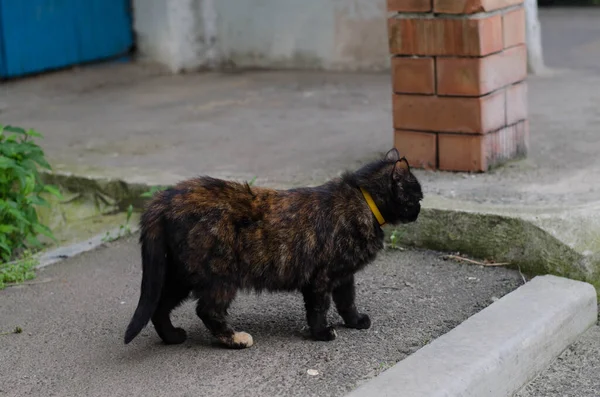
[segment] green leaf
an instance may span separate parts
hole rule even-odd
[[[56,187],[52,185],[44,185],[43,189],[47,192],[60,199],[62,198],[62,195],[59,189]]]
[[[30,129],[26,132],[27,136],[38,138],[43,138],[43,135],[39,133],[32,129]]]
[[[6,225],[2,224],[4,225],[0,225],[0,233],[7,234],[11,233],[17,230],[19,230],[15,227],[10,225]]]
[[[133,206],[134,205],[130,204],[127,210],[127,214],[126,221],[129,222],[131,218],[133,211]]]
[[[22,212],[17,209],[9,207],[7,207],[6,212],[13,217],[17,221],[21,222],[21,223],[29,225],[31,223],[23,216]]]
[[[39,196],[31,196],[29,197],[28,198],[28,202],[33,205],[48,207],[49,205],[48,201],[43,198]]]
[[[2,129],[5,131],[13,133],[18,134],[26,135],[27,134],[25,130],[25,129],[18,127],[10,126],[6,126]]]
[[[33,174],[37,173],[37,166],[33,159],[29,158],[25,158],[21,160],[20,161],[20,165],[24,171]]]
[[[17,163],[12,159],[7,157],[1,156],[0,157],[0,169],[8,169],[13,168],[17,166]]]
[[[26,238],[26,240],[29,246],[36,247],[41,247],[42,245],[42,243],[33,235],[28,235]]]
[[[39,154],[35,153],[37,154],[32,154],[29,158],[35,162],[40,166],[45,169],[50,170],[52,169],[50,165],[43,156],[43,154]]]
[[[6,261],[8,261],[12,255],[12,250],[8,244],[0,241],[0,256],[1,254],[3,260]]]
[[[141,194],[141,197],[146,198],[150,198],[156,193],[160,191],[162,191],[168,188],[168,186],[152,186],[149,191],[145,192],[146,193]]]
[[[27,179],[27,183],[24,192],[22,193],[26,196],[34,192],[36,184],[36,177],[30,174],[28,178]]]
[[[7,142],[15,143],[19,141],[19,136],[16,134],[11,134],[5,138]]]
[[[33,225],[33,228],[34,232],[41,234],[45,236],[54,240],[55,240],[55,238],[53,234],[49,228],[41,224],[38,223]]]

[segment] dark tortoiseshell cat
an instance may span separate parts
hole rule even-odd
[[[227,347],[236,348],[250,347],[254,342],[250,334],[233,330],[227,321],[227,311],[238,290],[275,291],[300,291],[304,299],[307,320],[313,339],[326,341],[333,340],[337,335],[326,319],[332,298],[347,327],[366,329],[370,327],[370,317],[358,312],[355,302],[354,274],[373,261],[383,246],[384,235],[381,225],[414,222],[419,215],[422,191],[405,158],[401,158],[397,150],[392,148],[384,158],[317,187],[286,190],[274,190],[206,177],[191,179],[156,194],[142,216],[140,237],[143,273],[139,303],[125,334],[124,343],[130,343],[151,319],[159,336],[168,344],[182,343],[186,338],[186,331],[172,326],[169,313],[192,293],[197,302],[196,313],[214,336]]]

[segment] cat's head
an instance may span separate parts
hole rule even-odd
[[[408,223],[416,221],[420,212],[423,195],[420,183],[411,171],[408,161],[394,148],[389,151],[382,160],[374,162],[364,167],[356,173],[358,184],[370,193],[387,223],[391,224]]]
[[[421,207],[420,202],[423,198],[423,195],[420,183],[411,171],[410,166],[405,157],[401,157],[397,149],[394,148],[387,153],[385,159],[391,166],[390,177],[390,190],[391,206],[387,209],[394,217],[387,222],[394,223],[407,223],[416,221],[420,212]]]

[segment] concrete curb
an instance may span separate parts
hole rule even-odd
[[[483,211],[467,211],[460,209],[450,209],[435,205],[435,207],[423,208],[417,223],[386,229],[388,235],[397,230],[397,243],[407,246],[424,248],[448,252],[457,252],[474,257],[509,263],[530,275],[539,275],[550,274],[590,283],[600,292],[600,253],[591,250],[585,251],[573,247],[566,242],[554,236],[550,228],[539,226],[540,218],[526,214],[514,213],[509,215]],[[556,218],[556,222],[563,233],[573,225],[575,220],[563,220]],[[578,223],[581,227],[577,234],[584,230],[583,221]]]
[[[552,276],[539,276],[491,305],[388,370],[349,393],[347,397],[379,396],[428,397],[440,396],[507,397],[511,396],[546,368],[568,346],[597,321],[597,298],[595,289],[590,284]]]
[[[144,201],[141,194],[149,190],[150,185],[135,183],[129,183],[118,179],[85,177],[63,173],[52,173],[42,172],[45,183],[57,185],[70,191],[80,193],[97,191],[113,199],[123,211],[131,204],[139,209]],[[95,249],[106,243],[107,234],[110,240],[120,238],[120,228],[116,227],[93,236],[85,240],[43,251],[36,256],[38,263],[35,269],[39,270],[67,259]],[[135,223],[129,226],[130,234],[136,233],[139,229],[139,225]]]
[[[37,259],[39,262],[36,268],[38,270],[48,266],[52,265],[61,261],[95,249],[105,244],[105,238],[108,234],[112,238],[118,238],[120,230],[120,228],[115,228],[107,232],[96,235],[84,241],[71,244],[47,251],[41,253]],[[136,233],[139,229],[139,225],[131,225],[130,230],[131,234]]]

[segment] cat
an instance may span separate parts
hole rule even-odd
[[[348,172],[320,186],[282,190],[275,190],[207,177],[189,179],[156,194],[146,208],[140,220],[141,232],[140,237],[143,274],[139,302],[124,337],[125,344],[130,343],[151,320],[160,338],[167,344],[179,344],[186,340],[186,330],[172,326],[169,313],[191,295],[197,300],[196,313],[214,337],[227,348],[245,348],[254,344],[251,334],[235,330],[227,323],[227,311],[239,290],[270,291],[300,291],[303,297],[310,334],[314,340],[331,341],[337,336],[334,328],[326,320],[332,299],[347,328],[368,329],[371,324],[369,316],[358,311],[355,302],[354,274],[373,261],[384,245],[383,224],[411,223],[417,220],[423,196],[420,183],[411,171],[407,160],[392,148],[383,158],[365,165],[355,172]]]

